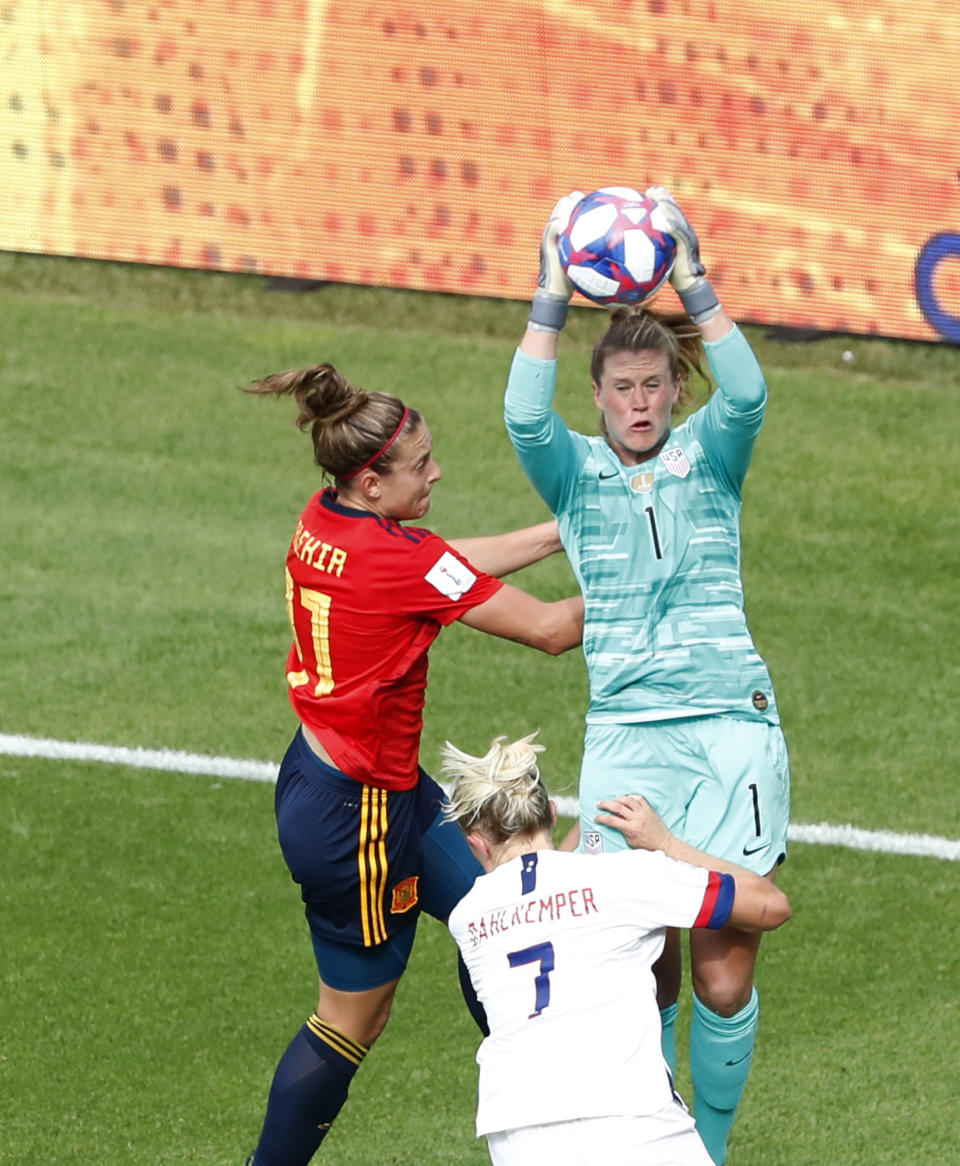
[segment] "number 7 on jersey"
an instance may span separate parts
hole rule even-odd
[[[511,969],[528,964],[539,963],[540,969],[535,978],[535,1010],[527,1017],[531,1019],[540,1015],[550,1002],[550,990],[549,975],[554,969],[554,949],[551,942],[546,941],[515,952],[508,953],[508,959]]]

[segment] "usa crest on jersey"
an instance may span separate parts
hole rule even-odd
[[[692,468],[683,448],[678,446],[665,450],[659,455],[659,459],[671,474],[680,478],[687,478]]]
[[[588,831],[583,834],[583,849],[585,853],[595,855],[603,853],[603,842],[602,835],[598,832]]]

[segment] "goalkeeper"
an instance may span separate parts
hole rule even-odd
[[[589,376],[602,434],[590,437],[570,430],[551,407],[556,384],[558,343],[572,289],[560,265],[556,242],[580,193],[560,199],[543,233],[539,282],[525,333],[511,367],[505,402],[506,427],[524,470],[553,513],[585,601],[584,649],[590,690],[580,782],[580,850],[596,853],[624,848],[623,835],[595,821],[598,802],[615,795],[643,794],[673,833],[687,843],[772,879],[786,855],[789,796],[789,763],[770,675],[753,642],[744,616],[739,525],[742,487],[768,398],[763,375],[748,342],[721,306],[700,259],[698,237],[672,196],[660,186],[647,191],[669,218],[678,253],[670,278],[684,311],[660,315],[643,306],[616,308],[592,355]],[[760,1015],[753,974],[761,935],[726,929],[689,932],[693,992],[690,1055],[696,1125],[714,1162],[725,1162],[728,1136],[749,1072]],[[672,932],[656,968],[665,1057],[673,1067],[681,962],[679,933]],[[706,404],[675,427],[673,418],[707,363],[717,388]]]

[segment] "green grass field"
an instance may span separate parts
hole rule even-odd
[[[250,399],[238,387],[276,369],[330,359],[363,387],[394,390],[425,412],[444,472],[429,523],[445,536],[493,532],[546,517],[509,450],[499,411],[506,371],[526,315],[525,305],[334,286],[296,296],[252,279],[0,254],[0,542],[0,732],[277,761],[294,727],[284,691],[283,555],[301,505],[320,480],[287,403]],[[314,972],[298,897],[276,847],[269,785],[0,754],[0,1164],[241,1163],[255,1142],[274,1062],[315,1002]],[[793,761],[795,820],[960,838],[956,761],[958,470],[953,441],[960,422],[960,350],[845,337],[788,346],[748,328],[771,385],[771,404],[744,495],[744,571],[751,627],[774,676]],[[732,1142],[730,1166],[957,1164],[955,1077],[960,1031],[960,863],[795,843],[781,880],[795,907],[791,924],[765,940],[759,972],[763,1017],[756,1063]],[[427,919],[388,1029],[356,1079],[350,1101],[319,1157],[335,1166],[483,1164],[487,1152],[472,1136],[475,1034],[458,996],[450,937]],[[494,734],[542,729],[548,778],[555,793],[574,794],[587,685],[578,653],[557,660],[453,626],[433,650],[423,761],[434,767],[443,738],[480,751]],[[599,316],[575,310],[563,342],[558,406],[572,425],[594,428],[584,366]],[[550,599],[574,586],[559,558],[523,573],[517,581]]]

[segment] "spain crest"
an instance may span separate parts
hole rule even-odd
[[[418,876],[411,876],[395,885],[392,892],[391,914],[406,913],[418,904]]]

